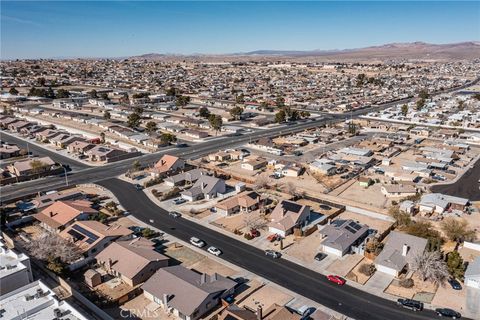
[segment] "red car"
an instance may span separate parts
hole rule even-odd
[[[330,281],[335,283],[339,285],[344,285],[346,282],[347,281],[342,278],[336,275],[329,275],[328,274],[327,279]]]

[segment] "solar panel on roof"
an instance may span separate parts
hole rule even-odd
[[[354,234],[358,231],[354,229],[349,225],[348,224],[345,228],[345,229]]]
[[[92,242],[96,241],[99,237],[91,232],[78,225],[73,225],[72,228],[73,229],[81,233],[87,237],[92,240]],[[91,243],[89,242],[87,241],[87,243]]]
[[[81,234],[74,230],[70,229],[67,233],[74,237],[77,240],[82,240],[86,237],[85,236]]]
[[[288,211],[295,212],[299,212],[302,206],[297,204],[293,202],[284,201],[282,205],[284,206],[282,207]]]
[[[349,224],[351,225],[350,226],[356,230],[358,231],[359,230],[363,227],[358,224],[354,222],[353,222]]]

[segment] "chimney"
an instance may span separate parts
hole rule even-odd
[[[407,254],[409,250],[409,246],[405,244],[403,244],[402,252],[402,256],[404,256],[404,258]]]
[[[50,211],[49,213],[50,217],[53,217],[55,215],[53,211]]]
[[[261,305],[258,305],[257,310],[257,314],[256,312],[257,318],[257,320],[262,320],[263,316],[262,307]]]
[[[167,294],[163,294],[163,305],[164,309],[168,309],[168,305],[169,297]]]
[[[206,273],[204,273],[201,275],[200,284],[205,284],[207,279],[207,277]]]

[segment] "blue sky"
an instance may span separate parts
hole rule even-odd
[[[87,1],[83,2],[61,1],[48,2],[44,1],[5,1],[1,0],[1,59],[60,57],[117,57],[149,53],[221,53],[244,52],[262,49],[291,50],[334,49],[354,48],[396,42],[423,41],[433,43],[450,43],[480,39],[480,2],[401,2],[387,1],[365,2],[358,1],[310,2],[219,2],[103,1]]]

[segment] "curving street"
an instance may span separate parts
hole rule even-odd
[[[176,219],[169,216],[165,210],[157,206],[146,196],[144,192],[135,190],[132,184],[118,179],[108,179],[97,183],[110,190],[117,198],[123,207],[138,219],[188,243],[190,237],[195,236],[205,241],[207,246],[212,245],[222,250],[221,258],[280,285],[347,316],[360,320],[394,320],[417,319],[431,319],[437,317],[433,311],[427,310],[420,312],[415,312],[398,307],[394,302],[376,296],[346,285],[341,287],[326,280],[324,276],[299,265],[283,259],[274,260],[266,257],[263,251],[186,219],[180,218]]]

